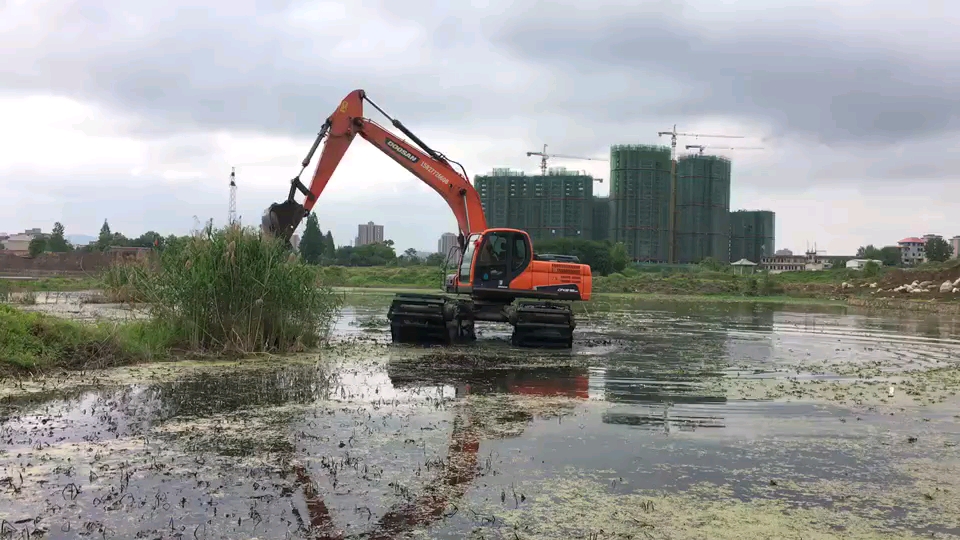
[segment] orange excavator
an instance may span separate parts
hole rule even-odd
[[[575,257],[535,254],[529,233],[521,230],[505,228],[488,228],[479,194],[470,182],[463,166],[429,147],[398,120],[392,118],[368,98],[363,90],[355,90],[346,96],[324,123],[291,185],[287,200],[270,206],[263,215],[263,233],[289,241],[297,227],[313,208],[355,136],[360,135],[433,189],[447,202],[457,219],[460,260],[455,273],[448,276],[443,287],[445,294],[398,294],[387,312],[393,341],[404,343],[450,343],[475,340],[474,322],[508,322],[513,326],[512,343],[516,346],[571,348],[575,319],[569,301],[587,301],[591,295],[592,277],[590,268]],[[378,111],[412,142],[402,139],[363,115],[365,102]],[[324,145],[309,188],[300,179],[322,141]],[[299,191],[305,198],[302,204],[294,199]]]

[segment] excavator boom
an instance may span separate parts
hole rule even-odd
[[[454,169],[446,157],[430,148],[398,121],[383,113],[400,130],[417,144],[412,144],[393,134],[383,127],[363,116],[365,100],[381,112],[383,111],[367,98],[363,90],[353,90],[341,103],[325,123],[307,157],[302,164],[305,169],[322,140],[326,139],[309,188],[302,185],[299,176],[293,179],[288,201],[270,206],[264,217],[264,231],[288,241],[303,218],[311,211],[353,140],[358,134],[433,189],[445,200],[455,215],[462,238],[486,229],[486,221],[479,195],[466,176]],[[305,195],[303,204],[296,203],[294,198],[298,190]]]

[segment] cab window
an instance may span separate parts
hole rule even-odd
[[[525,267],[528,261],[528,256],[527,247],[524,235],[518,233],[514,233],[513,244],[514,244],[512,256],[511,272],[515,275],[519,274]]]
[[[475,234],[468,237],[464,254],[463,255],[459,271],[459,278],[461,282],[469,282],[470,278],[470,271],[476,248],[476,244],[478,243],[480,236]]]

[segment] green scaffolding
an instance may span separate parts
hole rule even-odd
[[[668,256],[671,152],[669,147],[646,145],[615,145],[610,148],[610,198],[611,210],[609,239],[624,243],[630,256],[636,261],[659,262],[666,261]]]
[[[495,169],[491,174],[475,177],[475,184],[490,227],[508,227],[527,231],[534,240],[565,237],[593,238],[593,177],[578,172],[557,168],[550,170],[546,176],[530,176],[507,169]]]
[[[734,262],[743,259],[760,264],[762,257],[774,256],[775,251],[775,213],[771,211],[754,211],[740,210],[730,213],[730,260]]]
[[[731,184],[731,161],[725,158],[707,155],[692,155],[679,159],[677,165],[677,262],[684,264],[697,263],[707,258],[712,258],[722,262],[730,262],[730,234],[729,215]]]

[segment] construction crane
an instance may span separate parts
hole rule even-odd
[[[713,135],[693,133],[687,133],[677,132],[675,124],[671,131],[662,131],[658,132],[658,136],[671,135],[671,167],[670,196],[669,217],[670,223],[669,227],[670,237],[668,249],[668,261],[673,264],[677,263],[676,250],[676,237],[677,221],[676,217],[677,197],[677,181],[676,176],[677,154],[676,148],[678,136],[685,136],[698,138],[702,137],[719,138],[744,138],[743,136],[731,135]]]
[[[704,148],[709,148],[713,150],[755,150],[764,149],[764,147],[720,147],[700,145],[686,145],[685,147],[687,150],[695,148],[698,149],[698,155],[703,155]]]
[[[542,175],[547,175],[548,158],[573,159],[599,161],[609,161],[608,159],[583,157],[558,154],[549,154],[546,152],[547,144],[543,144],[543,150],[539,152],[531,151],[526,152],[527,156],[541,156],[541,171]],[[602,182],[602,179],[596,179],[596,181]]]

